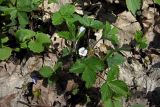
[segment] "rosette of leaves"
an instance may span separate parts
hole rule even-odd
[[[51,41],[49,35],[43,33],[35,32],[31,30],[25,29],[21,29],[17,31],[16,34],[16,38],[20,45],[20,48],[24,48],[25,49],[29,48],[32,52],[36,53],[40,53],[44,51],[44,49],[50,45]]]
[[[8,37],[4,36],[1,36],[0,39],[0,60],[4,60],[9,58],[11,56],[12,50],[10,47],[3,45],[8,42],[9,38],[8,40]]]
[[[10,25],[14,25],[17,24],[16,17],[18,20],[18,24],[19,22],[20,27],[24,28],[29,22],[29,19],[27,14],[32,11],[37,9],[40,4],[41,4],[43,0],[10,0],[10,2],[6,3],[9,5],[1,6],[0,7],[0,12],[1,10],[4,14],[5,15],[10,15],[10,19],[11,21]]]
[[[98,72],[103,70],[104,69],[104,65],[103,61],[101,61],[98,57],[92,56],[93,57],[89,57],[84,59],[79,59],[74,63],[70,69],[70,72],[81,74],[82,74],[82,80],[83,80],[87,83],[85,84],[88,89],[90,87],[95,83],[96,79],[96,73],[98,73]]]

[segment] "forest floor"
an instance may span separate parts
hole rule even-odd
[[[76,9],[77,13],[90,15],[103,22],[108,21],[119,29],[119,33],[120,44],[130,44],[134,37],[135,32],[139,30],[143,31],[145,37],[147,38],[148,48],[142,52],[150,55],[153,60],[145,63],[145,64],[138,60],[133,60],[130,62],[129,58],[134,57],[138,59],[142,57],[141,53],[134,55],[130,52],[123,52],[128,59],[120,68],[120,74],[119,78],[125,81],[129,87],[131,91],[132,95],[128,99],[124,99],[123,103],[124,107],[130,107],[135,104],[141,104],[145,107],[160,107],[160,6],[154,5],[152,0],[143,0],[142,11],[141,16],[135,17],[128,11],[126,6],[124,0],[82,0],[83,7],[77,5]],[[69,91],[78,84],[74,80],[75,77],[71,74],[69,74],[63,71],[56,75],[59,79],[53,86],[49,86],[45,87],[41,80],[38,81],[36,85],[32,83],[32,76],[37,74],[35,73],[44,65],[53,66],[59,59],[59,53],[66,45],[64,39],[59,38],[55,32],[54,33],[55,29],[52,25],[44,24],[44,28],[49,28],[49,33],[53,35],[51,38],[53,43],[52,46],[56,46],[58,51],[54,53],[49,52],[42,55],[34,55],[27,53],[19,53],[18,55],[12,56],[6,61],[0,61],[0,107],[29,107],[27,106],[36,107],[68,107],[68,104],[78,107],[86,107],[85,101],[86,99],[83,98],[83,93],[70,99]],[[35,88],[37,87],[41,87],[41,98],[39,99],[34,98],[30,97],[29,92],[31,86]],[[44,3],[45,7],[45,11],[54,12],[59,9],[59,5],[55,4],[50,4]],[[96,88],[93,88],[88,91],[90,95],[95,98],[95,102],[99,100],[99,93],[97,93]],[[63,60],[66,68],[73,59],[69,57]],[[98,78],[95,85],[99,86],[101,84],[102,78]],[[60,0],[60,4],[70,3],[70,0]],[[46,12],[44,15],[44,22],[50,17]],[[101,104],[95,106],[93,103],[87,106],[88,107],[101,107]],[[99,32],[95,34],[97,37],[102,34],[100,30]],[[105,49],[100,47],[100,43],[96,45],[104,51],[106,51]]]

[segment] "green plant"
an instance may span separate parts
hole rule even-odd
[[[0,60],[4,60],[9,58],[11,56],[12,50],[10,47],[4,45],[7,41],[8,43],[9,38],[8,40],[8,37],[4,36],[1,36],[0,39]]]
[[[143,32],[141,31],[137,31],[135,34],[135,39],[137,43],[138,48],[143,49],[147,47],[147,39],[146,39],[144,35],[143,37]]]
[[[140,10],[142,4],[142,0],[126,0],[126,4],[129,11],[131,11],[133,15],[137,15],[137,11]]]
[[[16,34],[16,38],[19,44],[20,44],[20,48],[24,48],[25,49],[29,48],[32,52],[37,53],[43,52],[45,48],[46,47],[50,45],[51,41],[49,37],[49,35],[43,33],[35,32],[31,30],[25,29],[21,29],[17,31]]]
[[[37,9],[40,3],[42,3],[43,0],[11,0],[7,1],[4,2],[7,2],[7,5],[3,6],[0,6],[0,12],[1,10],[4,14],[5,15],[10,15],[10,19],[11,21],[10,26],[16,25],[17,23],[16,18],[18,18],[18,25],[19,23],[20,27],[24,28],[29,22],[29,19],[27,13]]]

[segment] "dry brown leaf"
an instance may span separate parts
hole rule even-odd
[[[1,98],[0,99],[0,107],[11,107],[11,100],[12,100],[16,97],[16,93],[10,95],[8,95]]]
[[[66,88],[66,91],[70,91],[78,87],[78,86],[77,82],[76,84],[74,80],[68,80]]]

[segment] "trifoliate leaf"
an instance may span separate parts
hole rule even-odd
[[[90,87],[95,83],[96,79],[96,73],[99,71],[103,70],[104,66],[104,64],[99,58],[92,56],[94,57],[89,57],[82,60],[77,60],[73,65],[70,70],[70,72],[77,73],[82,73],[82,78],[86,83],[86,87]]]
[[[57,33],[59,37],[63,38],[67,40],[74,40],[74,38],[70,32],[66,31],[62,31]]]
[[[101,87],[100,92],[101,92],[101,96],[103,97],[101,97],[103,101],[105,101],[111,98],[113,93],[109,86],[108,85],[106,81]]]
[[[62,23],[64,20],[61,14],[59,13],[61,12],[55,12],[52,16],[52,24],[54,25],[58,25],[62,24]]]
[[[147,47],[147,39],[143,36],[143,32],[141,31],[137,31],[135,34],[135,39],[137,43],[137,46],[141,49],[143,49]]]
[[[43,47],[42,43],[38,42],[35,40],[36,41],[33,40],[28,43],[28,48],[35,53],[40,53],[44,51],[44,45]]]
[[[36,42],[37,40],[40,44],[41,42],[43,46],[48,45],[51,43],[51,39],[50,39],[49,35],[48,35],[44,33],[36,33],[36,37],[35,35],[36,39]]]
[[[35,36],[35,32],[31,31],[33,30],[23,29],[21,29],[17,31],[16,34],[16,38],[19,42],[23,42],[30,39]]]
[[[75,6],[70,4],[66,4],[62,6],[59,11],[61,14],[61,15],[65,16],[69,16],[73,14],[75,11]]]
[[[19,12],[17,13],[20,26],[20,27],[24,28],[29,22],[29,20],[26,12]]]
[[[108,66],[111,67],[118,65],[123,64],[124,60],[125,61],[124,57],[120,54],[116,53],[117,54],[111,55],[107,58]]]
[[[160,4],[160,0],[154,0],[154,3],[158,4],[159,6]]]
[[[127,84],[120,80],[115,80],[113,81],[108,82],[108,84],[112,90],[112,91],[118,95],[125,96],[127,96],[129,92],[128,91],[128,86],[126,85]]]
[[[108,72],[107,77],[107,81],[111,81],[117,79],[119,74],[119,67],[117,66],[112,66]]]
[[[51,76],[52,76],[53,72],[54,73],[52,68],[48,66],[45,66],[41,68],[39,72],[43,77],[47,78]]]
[[[11,55],[12,49],[8,47],[4,47],[0,48],[0,60],[4,60],[9,58]]]
[[[129,11],[131,11],[133,15],[136,15],[137,10],[140,10],[142,1],[140,0],[126,0],[126,4]]]
[[[118,44],[119,40],[118,42],[117,32],[118,34],[118,29],[112,25],[110,24],[108,23],[110,22],[106,22],[106,24],[103,31],[103,38],[106,39],[110,40],[112,43],[113,44]]]

